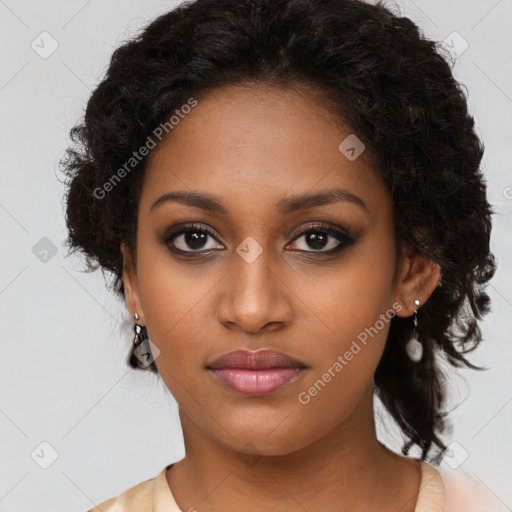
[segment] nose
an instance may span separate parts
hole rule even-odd
[[[290,324],[293,318],[293,309],[291,299],[293,293],[285,284],[283,278],[283,272],[278,269],[276,263],[265,256],[265,250],[256,260],[249,262],[236,255],[233,266],[224,280],[224,286],[221,290],[221,294],[217,309],[217,318],[228,329],[242,331],[253,334],[268,332],[273,332]]]

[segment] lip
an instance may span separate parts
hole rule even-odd
[[[222,384],[239,393],[249,396],[265,396],[278,390],[297,379],[306,368],[304,363],[281,352],[270,350],[262,350],[255,352],[239,350],[224,354],[215,360],[206,367]]]

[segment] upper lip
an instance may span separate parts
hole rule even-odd
[[[307,366],[300,361],[288,355],[278,351],[272,350],[261,350],[256,352],[252,352],[245,350],[238,350],[232,352],[226,353],[217,358],[211,363],[207,365],[208,369],[232,368],[249,369],[289,368],[304,368]]]

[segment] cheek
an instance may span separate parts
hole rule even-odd
[[[329,276],[325,276],[325,270],[318,270],[316,275],[311,273],[303,284],[307,290],[307,311],[313,311],[317,329],[314,346],[311,351],[314,368],[302,390],[304,394],[301,403],[316,403],[319,408],[327,408],[329,403],[337,403],[340,412],[352,407],[371,381],[384,349],[394,311],[392,307],[392,281],[394,265],[394,253],[391,244],[373,247],[372,240],[367,240],[364,245]]]
[[[392,283],[394,268],[394,253],[390,243],[380,243],[368,237],[338,265],[330,270],[318,267],[312,270],[303,278],[300,286],[294,286],[295,290],[305,289],[303,300],[306,306],[305,311],[309,310],[314,312],[317,318],[317,323],[323,324],[323,332],[329,335],[330,343],[342,348],[375,324],[383,314],[392,314],[391,303],[393,295]],[[379,331],[385,330],[379,322]],[[386,331],[379,337],[385,339]]]
[[[148,328],[148,336],[159,348],[160,354],[156,361],[157,366],[175,374],[177,379],[194,365],[196,369],[204,354],[203,340],[208,340],[208,318],[205,309],[209,293],[215,285],[216,280],[213,272],[200,271],[198,266],[176,263],[164,247],[141,241],[138,262],[139,290],[140,298]]]

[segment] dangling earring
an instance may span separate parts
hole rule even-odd
[[[135,334],[133,342],[133,344],[136,348],[142,341],[142,339],[140,334],[142,330],[142,327],[137,323],[139,319],[139,317],[137,313],[136,312],[134,316],[135,320],[134,329]]]
[[[407,343],[405,348],[408,356],[413,362],[417,362],[421,361],[423,354],[423,346],[419,339],[417,325],[417,310],[415,308],[414,321],[414,329],[413,336]],[[417,309],[420,302],[416,298],[414,302]]]

